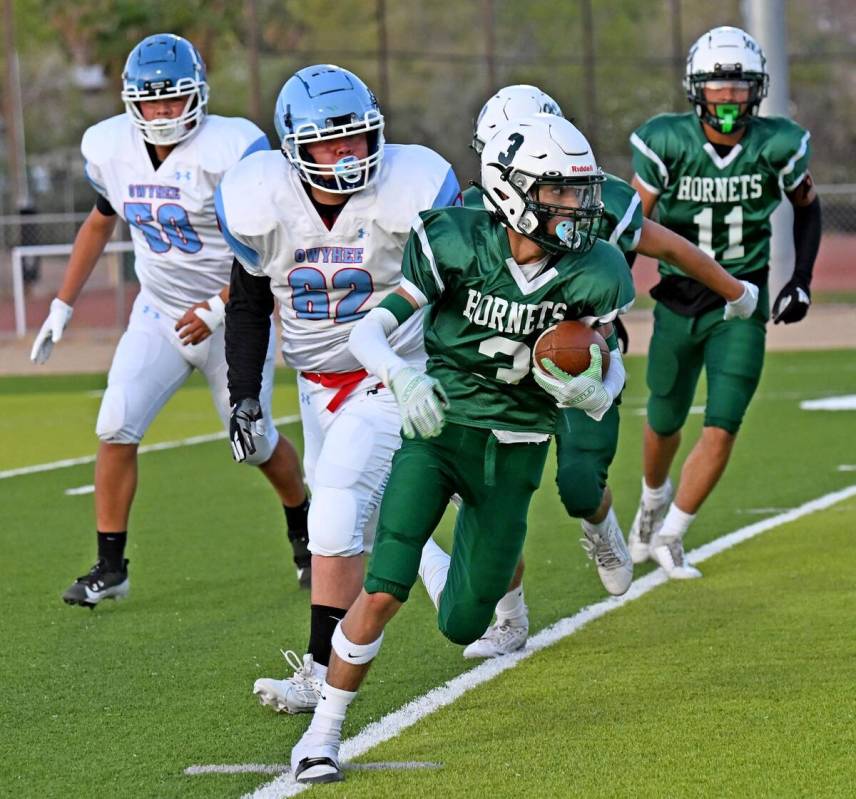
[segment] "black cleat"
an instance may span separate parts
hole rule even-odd
[[[293,558],[296,568],[298,582],[301,589],[308,589],[311,587],[311,554],[308,548],[308,532],[304,530],[298,531],[288,530],[288,537],[293,549]]]
[[[123,568],[119,571],[109,571],[105,560],[99,559],[88,574],[79,577],[62,595],[63,601],[68,604],[92,608],[104,599],[120,599],[128,596],[130,585],[128,573],[128,559],[123,560]]]

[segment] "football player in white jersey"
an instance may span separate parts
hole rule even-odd
[[[127,111],[87,129],[82,144],[86,175],[98,193],[96,204],[77,235],[61,287],[33,346],[31,360],[44,364],[71,317],[73,305],[112,234],[119,215],[130,225],[140,291],[113,359],[95,430],[101,441],[94,470],[98,560],[89,573],[77,579],[63,595],[65,603],[93,607],[104,599],[125,597],[129,592],[128,561],[124,558],[129,512],[137,485],[137,446],[157,413],[196,368],[205,375],[223,424],[230,422],[223,327],[232,255],[217,227],[213,193],[224,172],[249,153],[270,148],[266,136],[249,120],[206,115],[208,90],[203,59],[189,41],[170,33],[146,37],[131,51],[124,70],[122,96]],[[260,467],[284,505],[290,536],[306,569],[309,565],[306,544],[307,499],[295,449],[271,425],[248,462]],[[259,395],[269,415],[274,361],[274,338],[270,330],[264,356],[264,386]]]
[[[373,94],[355,74],[333,65],[319,65],[301,69],[284,84],[276,104],[275,123],[283,150],[253,154],[228,171],[215,195],[222,232],[236,254],[227,319],[226,348],[233,415],[242,433],[232,443],[236,453],[251,452],[266,411],[258,406],[266,323],[276,298],[279,304],[285,362],[297,371],[305,446],[304,469],[313,498],[309,514],[309,548],[312,553],[311,620],[308,654],[285,653],[295,672],[290,679],[258,679],[253,689],[263,703],[285,712],[311,712],[316,705],[330,655],[333,630],[361,589],[364,573],[363,553],[370,549],[380,499],[388,477],[392,455],[400,444],[400,414],[391,390],[365,371],[347,348],[351,326],[397,287],[401,277],[401,260],[413,217],[420,211],[460,203],[460,188],[450,164],[433,151],[419,145],[388,145],[383,140],[384,119]],[[421,313],[397,330],[390,340],[397,354],[416,369],[425,369]]]

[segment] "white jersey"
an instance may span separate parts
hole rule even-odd
[[[141,285],[165,313],[178,318],[193,304],[207,300],[229,283],[232,254],[217,225],[214,203],[214,192],[224,173],[250,151],[269,149],[268,140],[258,127],[247,119],[206,116],[197,133],[175,146],[156,171],[142,137],[124,113],[92,126],[85,132],[81,144],[87,178],[129,225],[134,246],[136,272]]]
[[[330,231],[326,227],[308,196],[297,172],[280,152],[255,153],[228,171],[217,193],[217,209],[224,235],[249,274],[269,277],[271,290],[279,304],[282,326],[283,352],[287,365],[301,372],[351,372],[362,368],[346,346],[351,326],[399,286],[401,279],[401,260],[413,219],[419,211],[460,203],[460,190],[451,165],[431,149],[416,145],[386,145],[380,174],[367,188],[351,195]],[[424,361],[422,334],[423,316],[419,312],[397,329],[390,338],[391,347],[404,358]]]

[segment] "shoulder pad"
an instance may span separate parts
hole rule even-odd
[[[385,145],[384,160],[379,183],[379,191],[395,199],[389,205],[390,210],[398,208],[408,225],[415,214],[431,208],[451,168],[451,164],[434,151],[421,145]]]
[[[212,173],[225,172],[240,160],[251,146],[264,139],[264,149],[269,151],[269,144],[263,132],[252,122],[244,118],[209,115],[205,120],[199,133],[192,140],[197,150],[197,156],[204,171]]]
[[[271,231],[278,223],[278,212],[283,201],[294,203],[282,196],[290,184],[289,165],[283,155],[278,151],[267,150],[253,153],[240,161],[226,172],[219,187],[227,224],[231,232],[239,236],[259,236]]]
[[[102,165],[111,160],[117,155],[130,153],[132,144],[132,128],[127,115],[123,113],[97,123],[86,130],[81,141],[81,151],[85,160],[96,165]]]

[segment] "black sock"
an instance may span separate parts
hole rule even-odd
[[[305,532],[307,529],[307,521],[309,505],[309,498],[307,497],[300,505],[293,507],[283,505],[288,531]]]
[[[127,538],[127,531],[105,533],[98,530],[97,536],[98,544],[98,556],[106,562],[109,571],[124,571],[124,554]]]
[[[307,497],[302,504],[295,507],[283,506],[287,524],[287,535],[293,549],[293,558],[296,565],[299,569],[309,568],[311,564],[311,554],[308,548],[308,517],[309,501]]]
[[[315,662],[328,667],[332,648],[331,639],[336,626],[346,613],[347,609],[312,604],[311,609],[311,624],[308,650]]]

